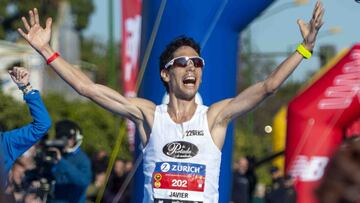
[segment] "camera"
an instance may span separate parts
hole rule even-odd
[[[51,148],[56,148],[62,153],[64,149],[68,142],[66,138],[60,138],[62,139],[45,140],[43,148],[42,153],[39,154],[39,164],[46,163],[56,163],[57,160],[56,159],[57,155],[55,151],[51,150]]]
[[[63,157],[64,153],[70,153],[76,150],[80,145],[82,141],[82,137],[79,126],[75,123],[71,121],[67,120],[63,120],[56,123],[55,128],[55,139],[44,139],[38,146],[35,157],[35,163],[36,167],[33,169],[25,172],[25,177],[23,182],[24,188],[29,188],[28,193],[34,193],[43,200],[47,198],[47,197],[52,198],[56,182],[55,181],[55,177],[52,170],[55,165],[59,161],[58,158],[57,149]],[[57,150],[54,150],[55,147]]]
[[[63,138],[61,139],[46,140],[42,143],[41,143],[36,153],[35,160],[36,166],[40,168],[43,167],[50,167],[55,164],[58,160],[57,159],[57,155],[56,151],[50,149],[52,148],[56,148],[61,152],[63,152],[63,150],[67,144],[67,139]]]
[[[41,143],[40,144],[37,150],[34,158],[36,167],[33,169],[25,172],[25,177],[22,183],[23,187],[28,189],[27,193],[34,193],[42,199],[49,194],[51,195],[51,189],[55,183],[55,179],[51,172],[52,168],[57,162],[57,155],[56,151],[51,150],[51,148],[57,148],[61,153],[67,144],[67,139],[62,138],[60,139],[46,140]]]

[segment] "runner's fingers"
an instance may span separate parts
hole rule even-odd
[[[317,19],[320,15],[323,10],[323,9],[320,5],[316,11],[315,15],[315,19]]]
[[[312,18],[316,17],[315,16],[316,11],[319,5],[319,1],[318,0],[313,10]]]
[[[25,38],[26,40],[27,36],[23,31],[21,28],[18,28],[17,30],[20,35],[24,38]]]
[[[22,19],[23,24],[25,28],[28,32],[30,31],[30,27],[28,23],[26,18],[24,17],[20,18]]]
[[[35,23],[40,25],[39,15],[38,12],[37,8],[34,8],[34,9]]]
[[[31,9],[29,12],[30,20],[30,24],[32,27],[35,23],[35,20],[34,13]]]

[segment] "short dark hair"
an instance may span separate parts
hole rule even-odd
[[[160,56],[160,74],[162,70],[165,69],[165,65],[173,58],[174,58],[173,53],[179,48],[183,46],[188,46],[194,49],[199,55],[200,57],[200,46],[193,38],[184,36],[179,36],[173,40],[167,45],[165,49]],[[162,81],[165,87],[167,92],[169,91],[168,88],[168,84],[161,78]]]
[[[59,139],[60,138],[64,137],[68,139],[75,138],[78,133],[81,133],[81,129],[78,124],[73,121],[64,119],[66,120],[64,120],[58,121],[55,125],[55,137]]]

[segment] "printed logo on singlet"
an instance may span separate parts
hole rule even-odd
[[[163,153],[167,156],[178,159],[184,159],[191,158],[197,155],[197,154],[199,150],[197,146],[189,142],[181,141],[176,141],[166,144],[163,148]]]
[[[153,181],[154,201],[160,203],[160,202],[167,203],[203,203],[203,195],[205,183],[206,166],[201,164],[188,163],[176,162],[157,162],[155,168],[153,175]]]
[[[204,131],[202,130],[186,130],[185,135],[186,137],[195,136],[204,136]]]

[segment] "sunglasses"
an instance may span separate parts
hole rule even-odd
[[[190,60],[191,60],[194,66],[198,68],[202,68],[205,64],[205,62],[203,58],[196,56],[190,56],[192,57],[184,56],[180,56],[175,58],[174,58],[168,62],[165,66],[165,69],[167,69],[171,66],[183,67],[187,67]]]

